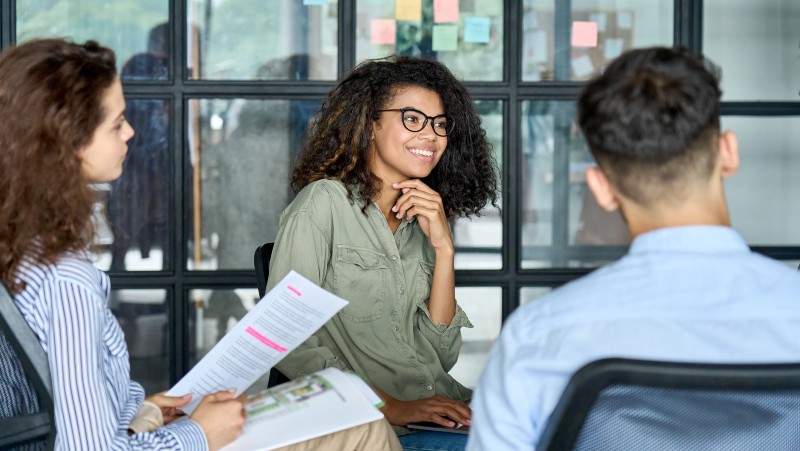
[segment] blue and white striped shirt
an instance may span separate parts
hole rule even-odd
[[[120,449],[175,450],[206,450],[208,446],[204,432],[196,422],[190,420],[170,424],[150,433],[128,434],[128,426],[143,402],[144,392],[140,384],[130,380],[129,355],[122,330],[106,303],[109,292],[109,281],[106,274],[92,266],[87,255],[70,254],[63,257],[54,265],[39,265],[26,262],[19,267],[18,278],[27,284],[24,290],[14,298],[23,315],[39,339],[48,357],[53,382],[56,428],[56,450],[116,450]]]

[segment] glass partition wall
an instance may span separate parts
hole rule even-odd
[[[307,126],[335,81],[360,61],[396,53],[436,59],[446,64],[469,88],[499,163],[502,183],[501,210],[487,206],[479,217],[451,221],[456,248],[457,298],[476,327],[464,330],[461,357],[453,371],[467,386],[473,386],[504,320],[513,310],[625,253],[631,238],[620,216],[600,210],[587,188],[582,174],[593,162],[575,122],[575,102],[583,85],[626,49],[656,45],[682,45],[706,54],[723,68],[723,126],[735,130],[740,138],[742,171],[726,183],[734,223],[756,250],[796,266],[800,256],[800,194],[792,176],[800,167],[800,5],[794,0],[658,0],[644,3],[633,0],[226,0],[14,0],[0,3],[0,43],[4,47],[36,37],[67,36],[79,41],[93,38],[115,49],[128,103],[126,115],[136,130],[121,179],[96,186],[97,264],[112,278],[111,308],[125,331],[131,355],[133,374],[150,392],[166,388],[188,370],[257,302],[252,256],[257,245],[274,239],[281,211],[295,196],[287,182]]]

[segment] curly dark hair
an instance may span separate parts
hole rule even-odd
[[[403,87],[420,87],[436,92],[440,97],[445,111],[455,123],[455,128],[448,136],[447,150],[433,170],[423,182],[439,193],[448,216],[455,217],[477,215],[488,202],[497,208],[497,166],[480,119],[469,94],[463,84],[439,61],[393,55],[382,59],[368,60],[360,64],[352,71],[329,93],[308,133],[292,177],[292,187],[297,191],[318,179],[338,179],[347,187],[351,202],[356,194],[364,201],[363,211],[381,188],[381,181],[370,172],[370,137],[373,123],[380,118],[380,112]]]
[[[82,173],[82,163],[79,151],[90,143],[94,133],[106,114],[102,106],[103,95],[116,79],[115,57],[113,51],[91,40],[81,45],[58,39],[32,40],[0,54],[0,117],[6,118],[0,124],[0,274],[3,284],[14,294],[25,288],[16,281],[16,272],[23,259],[31,258],[38,263],[52,263],[65,252],[82,250],[90,245],[93,232],[91,219],[93,193]]]

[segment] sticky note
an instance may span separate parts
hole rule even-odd
[[[623,51],[624,41],[622,38],[609,38],[605,40],[604,47],[604,58],[607,60],[611,60],[621,55]]]
[[[490,17],[466,17],[464,23],[464,42],[488,43],[490,38]]]
[[[576,21],[572,23],[572,46],[579,47],[596,47],[598,38],[597,23],[593,22],[588,22]]]
[[[433,25],[432,44],[432,51],[453,51],[457,50],[458,36],[458,27],[455,25]]]
[[[548,42],[547,40],[548,36],[546,31],[542,30],[537,30],[530,35],[530,42],[531,60],[534,62],[546,62],[548,58]]]
[[[539,17],[537,11],[532,11],[526,10],[523,15],[523,29],[526,30],[539,28]]]
[[[421,0],[396,0],[396,7],[395,20],[420,21],[422,17],[422,9]]]
[[[323,5],[328,4],[328,0],[303,0],[303,5]]]
[[[370,40],[370,44],[387,44],[394,45],[396,42],[396,21],[393,19],[371,19]]]
[[[617,27],[621,29],[632,29],[632,16],[631,12],[617,12]]]
[[[434,8],[434,22],[439,23],[458,22],[459,18],[459,4],[458,0],[434,0],[433,6]]]
[[[579,79],[586,78],[594,72],[594,67],[589,56],[585,54],[571,60],[571,64],[574,75]]]
[[[597,23],[598,31],[599,33],[603,33],[606,31],[607,21],[607,17],[606,13],[593,13],[589,15],[589,20]]]

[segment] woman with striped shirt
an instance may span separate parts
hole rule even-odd
[[[0,174],[0,276],[47,353],[53,383],[56,424],[56,449],[217,449],[238,437],[244,420],[241,401],[227,391],[206,396],[188,421],[175,422],[149,432],[131,433],[129,425],[144,403],[143,387],[129,379],[129,359],[123,333],[106,304],[109,289],[108,276],[92,266],[87,250],[93,235],[91,216],[93,197],[89,184],[111,181],[120,175],[129,140],[135,133],[124,117],[125,103],[112,51],[91,41],[81,45],[53,39],[27,42],[0,55]],[[189,397],[171,398],[158,394],[148,398],[150,409],[169,423],[176,409],[189,401]],[[11,365],[3,365],[1,384],[5,393],[31,390],[25,382],[6,377]],[[0,402],[0,416],[24,415],[25,402]]]

